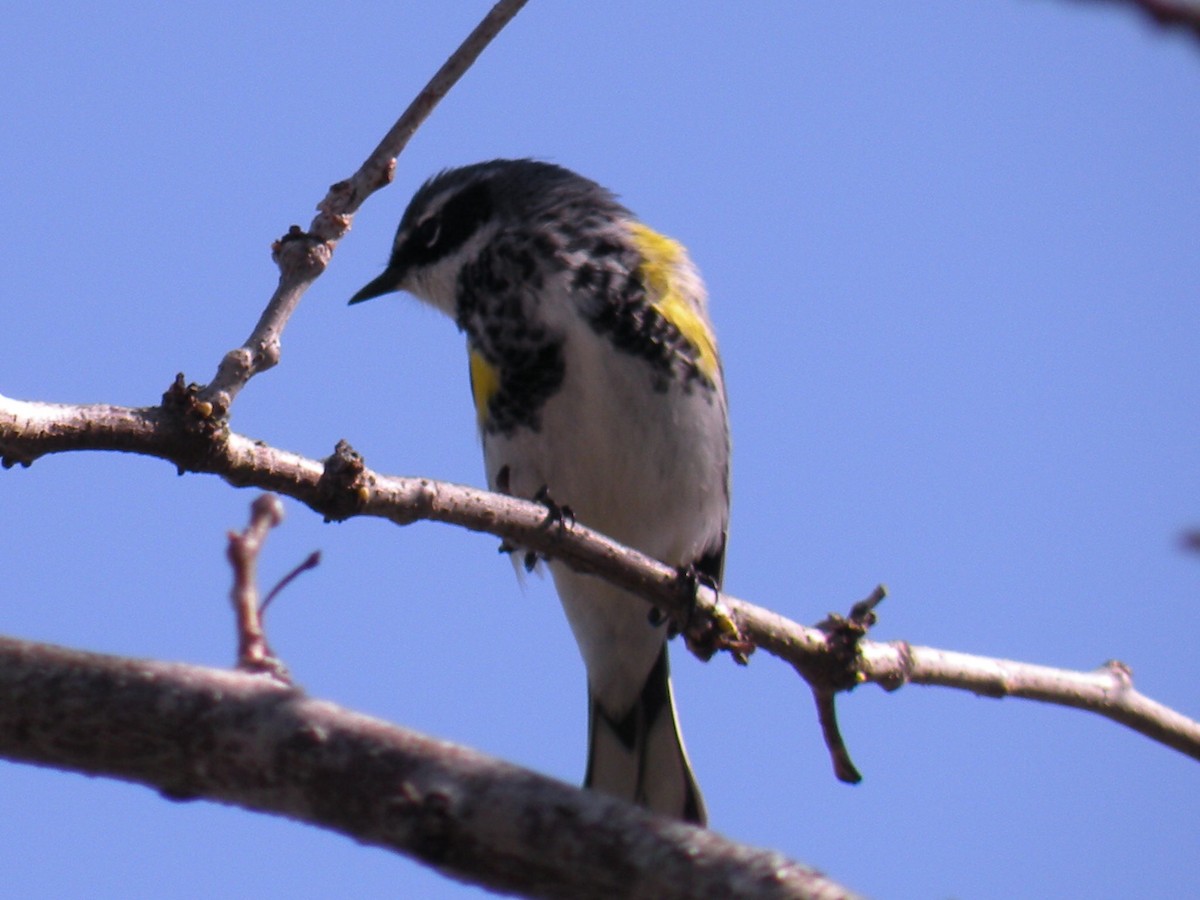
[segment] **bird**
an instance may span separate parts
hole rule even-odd
[[[730,509],[730,439],[724,377],[701,276],[682,244],[639,221],[608,189],[562,166],[534,159],[498,159],[439,171],[416,191],[401,218],[384,271],[350,298],[351,305],[394,292],[407,292],[451,317],[466,338],[470,384],[490,490],[540,501],[572,519],[719,589],[722,580]],[[667,643],[673,626],[620,588],[549,558],[548,567],[585,664],[588,690],[588,757],[583,786],[639,805],[655,813],[703,826],[707,810],[682,739],[670,680]]]

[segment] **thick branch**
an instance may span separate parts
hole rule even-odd
[[[6,465],[28,463],[45,454],[70,450],[121,450],[168,459],[183,471],[210,471],[236,486],[253,486],[291,496],[331,519],[367,514],[405,525],[420,520],[439,521],[498,536],[506,541],[563,561],[579,571],[597,575],[637,594],[683,623],[698,613],[728,619],[751,644],[785,660],[806,676],[845,650],[831,642],[829,630],[802,626],[768,610],[725,595],[719,598],[678,571],[577,524],[549,527],[545,506],[429,479],[391,477],[372,472],[346,446],[323,464],[232,433],[209,434],[185,428],[161,408],[136,409],[108,406],[74,406],[16,401],[0,396],[0,453]],[[1200,724],[1136,692],[1128,669],[1116,663],[1088,674],[916,646],[858,641],[855,680],[894,689],[908,682],[952,687],[991,697],[1023,697],[1096,712],[1200,761]]]
[[[266,676],[104,656],[0,638],[0,756],[146,784],[177,800],[205,798],[309,822],[417,858],[455,878],[501,890],[546,897],[747,898],[849,898],[847,890],[779,854],[740,846],[710,831],[652,816],[635,807],[572,787],[462,747],[433,739],[311,698]]]

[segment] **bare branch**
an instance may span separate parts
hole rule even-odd
[[[813,686],[812,692],[822,735],[833,765],[835,776],[845,784],[859,784],[862,780],[862,775],[852,761],[837,721],[836,706],[836,692],[822,687]]]
[[[275,494],[262,494],[253,502],[250,523],[242,532],[229,532],[228,537],[227,556],[232,566],[234,575],[231,599],[236,618],[238,639],[237,666],[244,671],[269,673],[284,681],[288,680],[284,667],[268,646],[262,625],[257,583],[257,562],[268,532],[283,521],[283,504]]]
[[[547,897],[745,898],[846,898],[846,889],[777,853],[745,847],[707,830],[651,815],[636,807],[541,776],[470,749],[434,739],[305,696],[299,690],[263,676],[168,663],[131,660],[0,638],[0,756],[150,785],[176,801],[205,798],[309,822],[416,858],[452,877],[500,890]]]
[[[236,395],[254,375],[275,366],[280,359],[282,330],[310,285],[325,271],[338,241],[349,231],[354,213],[370,195],[392,181],[396,158],[420,125],[527,0],[500,0],[430,80],[352,177],[331,186],[307,232],[293,225],[285,236],[273,245],[273,257],[280,270],[279,284],[246,343],[224,355],[213,380],[203,391],[202,399],[213,404],[218,419],[227,414]]]
[[[902,642],[880,643],[862,642],[861,663],[863,678],[891,689],[906,682],[953,687],[990,697],[1020,697],[1093,712],[1119,723],[1181,753],[1200,761],[1200,723],[1139,693],[1133,686],[1131,668],[1115,659],[1088,673],[911,645]]]
[[[321,213],[313,222],[310,231],[316,237],[327,242],[338,241],[349,228],[348,216],[352,215],[371,194],[390,183],[394,173],[394,163],[413,135],[441,100],[476,60],[482,52],[524,5],[528,0],[500,0],[431,79],[351,178],[331,186],[329,193],[318,207]]]
[[[254,486],[293,497],[331,520],[363,515],[384,518],[402,526],[424,519],[454,524],[560,560],[579,571],[594,574],[636,594],[679,621],[717,622],[718,633],[732,627],[738,637],[788,662],[815,687],[845,690],[859,683],[874,682],[890,690],[911,683],[952,687],[991,697],[1023,697],[1098,713],[1200,761],[1200,724],[1143,696],[1133,688],[1128,668],[1116,663],[1087,674],[900,643],[851,640],[849,670],[843,664],[847,651],[845,632],[827,622],[807,628],[768,610],[713,591],[676,570],[575,523],[547,529],[544,505],[428,479],[392,477],[373,472],[344,442],[324,464],[221,429],[211,433],[187,423],[205,411],[176,398],[162,408],[137,409],[109,406],[75,406],[14,401],[0,395],[0,455],[5,465],[28,464],[43,454],[73,450],[120,450],[167,459],[182,471],[213,472],[235,486]],[[879,594],[858,605],[865,623]]]
[[[811,687],[822,736],[833,765],[835,776],[844,783],[857,784],[863,779],[851,758],[838,724],[836,702],[838,692],[851,690],[860,683],[861,675],[858,664],[859,647],[868,631],[877,621],[875,609],[887,596],[886,588],[879,584],[867,597],[853,605],[847,618],[833,613],[815,626],[826,635],[828,652],[821,656],[803,661],[791,660],[793,665]]]

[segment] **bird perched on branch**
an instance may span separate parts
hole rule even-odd
[[[532,160],[496,160],[440,172],[419,188],[402,217],[385,271],[352,297],[352,305],[394,291],[407,291],[449,315],[466,335],[471,386],[483,447],[488,483],[494,491],[544,502],[628,546],[720,586],[729,512],[729,434],[723,377],[701,278],[682,245],[639,222],[608,190],[562,167]],[[680,736],[669,676],[666,623],[648,614],[645,603],[602,581],[550,560],[549,567],[587,668],[589,704],[589,754],[585,785],[686,821],[705,824],[705,807]]]

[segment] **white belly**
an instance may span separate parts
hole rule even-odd
[[[577,521],[673,566],[686,566],[721,542],[728,518],[728,443],[723,395],[694,384],[689,392],[674,383],[666,392],[654,390],[645,362],[596,341],[581,340],[570,351],[562,388],[543,406],[540,431],[520,429],[510,436],[485,434],[484,447],[488,481],[495,488],[499,471],[507,466],[509,493],[529,499],[545,486],[553,502],[570,507]],[[657,655],[665,630],[648,625],[648,608],[593,578],[575,574],[561,564],[551,564],[556,585],[586,663],[593,691],[613,710],[633,701]]]

